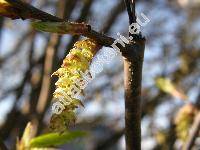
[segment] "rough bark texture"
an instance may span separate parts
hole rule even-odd
[[[133,44],[136,46],[132,46],[136,49],[133,51],[138,51],[139,56],[137,57],[131,56],[133,57],[125,58],[124,61],[124,74],[125,80],[124,78],[125,94],[125,129],[126,149],[129,150],[140,150],[141,148],[141,90],[142,70],[144,51],[144,42],[139,42],[139,41]]]

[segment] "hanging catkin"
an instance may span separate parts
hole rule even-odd
[[[77,107],[83,105],[81,101],[75,97],[73,97],[75,93],[72,93],[72,89],[76,86],[81,92],[82,88],[76,84],[80,84],[81,83],[77,81],[83,81],[83,76],[79,73],[81,72],[85,72],[89,70],[90,62],[91,64],[92,59],[100,47],[94,40],[90,39],[84,39],[86,40],[82,40],[75,43],[73,49],[70,50],[70,52],[63,61],[62,67],[52,74],[58,76],[58,81],[54,84],[56,85],[56,89],[53,95],[54,99],[53,101],[54,103],[59,101],[62,100],[62,105],[63,103],[65,104],[64,109],[60,114],[53,114],[51,118],[50,124],[50,128],[54,131],[63,132],[71,125],[75,123],[76,117],[75,112]]]

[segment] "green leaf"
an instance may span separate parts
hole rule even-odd
[[[81,34],[85,33],[89,31],[91,27],[89,25],[82,23],[66,22],[48,22],[36,21],[38,22],[33,22],[31,23],[32,27],[38,30],[46,32],[62,34],[73,34],[71,35]]]
[[[56,147],[67,143],[72,141],[73,140],[77,138],[82,137],[87,135],[87,133],[82,131],[73,131],[73,132],[57,133],[51,133],[43,135],[40,136],[32,139],[30,143],[30,147],[44,147],[42,148],[47,147]]]

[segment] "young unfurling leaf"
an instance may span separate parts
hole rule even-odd
[[[30,145],[30,142],[31,140],[35,135],[36,128],[35,127],[31,122],[29,122],[26,127],[25,129],[22,137],[20,141],[18,138],[17,142],[16,147],[17,150],[25,150],[29,149]]]
[[[71,35],[78,34],[84,34],[84,33],[89,31],[90,30],[90,26],[86,24],[82,23],[66,22],[48,22],[36,21],[38,22],[33,22],[31,23],[34,28],[41,31],[53,33],[64,34],[73,34]]]

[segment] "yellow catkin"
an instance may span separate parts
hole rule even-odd
[[[196,107],[192,104],[187,104],[183,106],[178,112],[175,118],[176,131],[177,137],[183,141],[185,141],[187,139],[189,132],[189,130],[191,126],[195,116],[197,113],[198,112]]]
[[[76,118],[75,115],[75,111],[78,106],[82,105],[81,101],[79,99],[73,98],[70,95],[72,94],[70,91],[70,87],[76,85],[75,81],[79,79],[79,80],[83,78],[82,77],[79,73],[79,72],[83,72],[83,73],[88,70],[89,70],[89,66],[94,56],[99,48],[100,48],[98,44],[93,40],[89,39],[87,39],[76,42],[70,52],[63,61],[62,67],[52,74],[58,76],[58,81],[54,84],[56,85],[56,89],[53,95],[54,99],[53,102],[56,102],[62,99],[64,99],[67,105],[65,105],[65,109],[63,110],[61,114],[53,114],[51,118],[50,124],[50,128],[54,131],[60,132],[64,132],[70,125],[74,124]],[[69,97],[70,96],[70,100]]]

